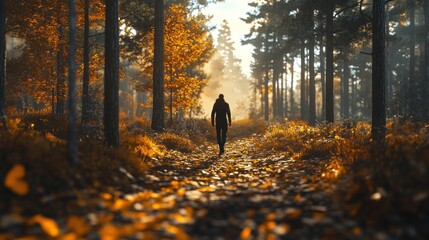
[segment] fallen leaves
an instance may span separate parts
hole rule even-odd
[[[25,167],[21,164],[15,164],[6,176],[4,183],[5,186],[15,193],[22,196],[28,194],[29,190],[29,185],[24,178],[26,174],[26,172]]]
[[[56,221],[50,218],[45,217],[41,215],[36,215],[28,222],[31,224],[35,224],[35,223],[39,224],[42,229],[48,236],[52,237],[56,237],[60,234],[60,230],[58,225]]]
[[[40,226],[47,237],[55,237],[59,239],[80,239],[84,238],[117,239],[125,238],[138,239],[170,238],[183,239],[213,238],[226,239],[257,239],[312,238],[328,233],[332,233],[326,238],[352,238],[357,235],[364,236],[365,232],[357,223],[345,219],[344,214],[334,211],[328,193],[324,191],[323,179],[315,166],[323,166],[322,160],[312,159],[303,161],[288,158],[283,153],[259,152],[254,148],[253,139],[242,139],[229,143],[226,154],[219,159],[215,154],[215,147],[210,151],[184,155],[180,153],[165,153],[166,159],[152,161],[153,169],[140,179],[135,175],[128,176],[128,171],[120,170],[120,174],[126,174],[128,179],[135,178],[140,185],[137,193],[127,194],[115,189],[108,192],[81,193],[77,194],[78,211],[59,222],[39,215],[31,219]],[[424,192],[414,196],[416,201],[424,201],[428,196]],[[14,173],[14,179],[23,179],[22,175]],[[12,226],[10,222],[20,218],[10,217],[8,227]],[[83,208],[85,213],[78,214]],[[16,224],[23,224],[18,219]]]

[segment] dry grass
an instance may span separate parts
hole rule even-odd
[[[180,151],[181,152],[186,153],[190,153],[194,151],[197,147],[192,141],[185,137],[180,136],[174,133],[162,133],[156,137],[157,142],[164,145],[167,149]]]
[[[268,125],[265,121],[261,120],[243,119],[245,120],[239,120],[232,122],[232,126],[229,130],[228,133],[228,137],[231,138],[240,138],[249,137],[253,135],[257,135],[262,134],[268,129]]]
[[[407,226],[420,232],[426,231],[429,218],[429,192],[427,186],[429,182],[429,125],[412,123],[401,124],[394,122],[389,122],[385,146],[374,145],[370,139],[370,124],[366,123],[338,122],[334,124],[323,124],[316,127],[312,127],[300,122],[289,122],[271,126],[258,146],[262,149],[267,150],[285,151],[291,157],[302,159],[313,157],[323,158],[327,161],[324,168],[319,171],[325,179],[336,185],[335,196],[336,202],[344,208],[347,213],[370,226],[383,228],[387,226],[392,229],[404,229],[403,226]],[[399,237],[404,233],[398,233]]]
[[[308,125],[302,122],[294,122],[278,123],[270,126],[267,131],[262,140],[258,142],[258,147],[265,150],[270,150],[283,151],[291,157],[298,159],[319,158],[327,158],[331,157],[333,152],[336,152],[339,143],[345,139],[349,139],[353,138],[355,133],[349,125],[340,123],[334,124],[324,124],[314,127]]]

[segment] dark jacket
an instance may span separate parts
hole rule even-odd
[[[214,118],[216,114],[216,124],[217,128],[226,128],[229,122],[230,125],[231,123],[231,114],[229,106],[230,105],[224,101],[226,100],[218,98],[215,103],[212,110],[211,115],[211,121],[213,126],[214,124]],[[228,116],[228,122],[227,120],[227,115]]]

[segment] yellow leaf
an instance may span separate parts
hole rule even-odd
[[[38,223],[45,233],[51,237],[56,237],[59,235],[60,231],[58,226],[55,220],[45,217],[41,215],[36,215],[29,221],[33,223]]]
[[[246,226],[248,227],[245,227],[242,231],[240,235],[240,239],[249,239],[251,235],[251,231],[252,231],[250,227]]]
[[[22,164],[17,164],[12,167],[12,168],[8,173],[6,177],[4,182],[5,186],[11,190],[15,193],[22,196],[28,194],[29,190],[29,186],[27,182],[22,178],[24,178],[26,173],[25,168]]]
[[[69,216],[67,220],[67,227],[72,231],[80,235],[84,235],[90,231],[91,227],[87,224],[86,223],[84,218],[77,216]]]

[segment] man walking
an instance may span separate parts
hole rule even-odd
[[[224,95],[220,94],[213,107],[211,114],[211,121],[213,128],[215,125],[214,119],[216,114],[216,131],[217,141],[219,145],[220,151],[220,155],[224,153],[224,147],[226,140],[226,136],[228,128],[228,122],[230,127],[231,125],[231,114],[230,110],[229,105],[224,99]],[[228,119],[227,121],[227,117],[228,115]]]

